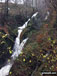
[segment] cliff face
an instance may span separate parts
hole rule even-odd
[[[25,36],[26,38],[28,35],[29,39],[23,50],[22,55],[21,53],[18,59],[17,58],[10,72],[12,72],[12,74],[10,75],[9,73],[9,76],[13,76],[15,75],[13,74],[24,76],[29,76],[33,75],[34,76],[39,76],[37,75],[41,76],[41,71],[56,71],[57,69],[56,70],[57,65],[54,64],[57,64],[57,50],[56,52],[57,48],[57,31],[56,31],[54,27],[53,29],[54,24],[56,23],[55,27],[56,26],[57,26],[56,20],[57,14],[56,15],[57,11],[54,9],[56,9],[52,3],[50,5],[50,2],[46,1],[48,2],[47,5],[46,12],[44,11],[43,13],[42,9],[43,10],[42,8],[44,7],[41,8],[37,17],[31,20],[32,21],[28,23],[28,28],[24,29],[26,30],[22,33],[23,34],[22,36],[23,38],[24,34],[23,33],[26,33]],[[48,20],[44,21],[42,20],[44,19],[42,14],[45,12],[46,13],[48,10],[50,13],[49,18],[48,16]],[[39,27],[36,26],[40,26],[38,25],[42,25],[40,28],[40,30],[37,30]],[[16,70],[19,70],[17,73]],[[47,57],[47,53],[49,54]],[[18,66],[16,65],[19,64]],[[43,15],[45,16],[45,14]],[[25,71],[24,69],[25,67]]]
[[[57,68],[56,70],[57,65],[54,64],[57,64],[57,50],[56,52],[57,48],[57,32],[53,27],[54,24],[56,19],[55,16],[56,18],[56,14],[54,10],[51,15],[53,16],[50,16],[50,21],[49,22],[47,21],[44,22],[43,20],[44,25],[43,23],[42,26],[40,29],[41,30],[37,30],[34,28],[33,27],[34,20],[31,20],[28,25],[28,28],[24,29],[27,31],[23,32],[24,34],[25,33],[25,37],[29,37],[29,39],[24,48],[22,52],[16,60],[10,71],[9,76],[17,76],[15,75],[20,76],[18,75],[23,76],[29,76],[33,75],[34,76],[39,76],[37,75],[41,76],[41,72],[49,71],[53,71],[57,70]],[[36,26],[36,22],[34,25]],[[24,35],[23,33],[23,36],[21,37],[24,37]],[[28,31],[30,32],[27,32]]]
[[[57,65],[54,64],[57,63],[57,50],[56,52],[57,48],[57,32],[53,27],[55,23],[56,25],[55,25],[57,28],[57,23],[56,21],[57,13],[56,15],[57,11],[56,12],[57,5],[55,9],[56,1],[57,0],[53,1],[51,2],[53,3],[46,1],[42,0],[41,1],[39,0],[40,4],[39,5],[38,11],[39,9],[39,13],[36,18],[30,19],[32,20],[28,23],[28,27],[22,32],[21,36],[21,40],[27,37],[29,37],[29,39],[22,52],[20,55],[16,60],[9,74],[9,76],[31,76],[31,75],[36,68],[38,70],[36,71],[35,72],[35,76],[39,76],[37,75],[41,76],[40,73],[40,71],[53,71],[57,70],[57,68],[56,70]],[[26,9],[29,12],[26,11],[25,10],[25,7],[21,6],[23,7],[19,6],[16,6],[16,9],[14,6],[16,5],[13,5],[11,6],[10,7],[11,10],[8,12],[13,13],[11,14],[15,16],[10,17],[9,21],[7,27],[8,25],[8,27],[6,31],[8,32],[6,32],[2,30],[2,32],[0,29],[0,63],[1,61],[0,65],[4,64],[7,59],[10,60],[10,57],[12,53],[12,50],[16,36],[17,36],[17,30],[18,30],[17,28],[22,25],[24,24],[27,19],[27,12],[28,13],[29,13],[30,11],[30,15],[28,14],[28,15],[29,17],[33,12],[34,14],[32,7],[31,9],[30,7]],[[50,13],[50,15],[49,15],[47,20],[45,22],[44,19],[47,14],[47,11],[51,12]],[[50,53],[48,57],[45,56],[47,56],[46,53]],[[5,33],[9,32],[9,36]],[[24,12],[26,12],[26,14],[24,13],[25,15],[24,17],[23,13]],[[21,11],[21,7],[22,9],[24,11]],[[32,13],[30,10],[32,9]],[[45,4],[46,2],[47,4],[47,5]],[[41,2],[43,1],[43,3]],[[18,10],[18,14],[17,12]],[[46,62],[43,62],[44,61]]]

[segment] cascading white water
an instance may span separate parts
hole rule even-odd
[[[49,16],[50,12],[48,11],[47,10],[47,15],[45,16],[45,20],[47,20]]]
[[[27,42],[28,38],[24,39],[20,44],[20,36],[22,32],[27,26],[27,25],[30,20],[29,18],[27,22],[24,23],[26,24],[22,25],[24,26],[18,27],[18,36],[16,38],[13,50],[13,54],[12,54],[10,62],[7,61],[7,64],[0,69],[0,76],[7,76],[8,75],[11,68],[13,64],[15,59],[17,58],[15,57],[19,57],[18,56],[21,52],[24,47],[25,43]],[[33,15],[31,18],[33,18],[39,13],[37,12],[34,14]]]

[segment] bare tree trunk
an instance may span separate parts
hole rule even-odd
[[[6,23],[8,20],[8,15],[9,11],[8,10],[8,6],[9,0],[5,0],[5,4],[4,15]]]
[[[33,0],[32,1],[32,7],[34,13],[33,1]]]
[[[36,5],[36,10],[37,8],[37,0],[35,1],[36,3],[35,2]]]

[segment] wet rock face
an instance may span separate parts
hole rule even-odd
[[[41,29],[39,28],[43,25],[44,17],[42,15],[41,16],[39,12],[38,16],[32,19],[33,22],[32,27],[36,29]]]
[[[11,52],[13,48],[14,45],[14,42],[17,35],[17,31],[18,29],[17,30],[18,26],[20,26],[23,25],[26,20],[27,19],[21,16],[16,16],[15,19],[13,17],[8,20],[11,20],[9,21],[7,26],[8,28],[6,30],[8,30],[9,36],[7,34],[4,30],[1,30],[4,29],[5,26],[4,25],[2,29],[0,29],[0,69],[4,65],[8,58],[9,59],[12,54]],[[15,22],[15,21],[17,21]],[[2,26],[1,26],[2,27]],[[15,31],[16,30],[16,31]]]
[[[32,22],[32,26],[30,26],[36,30],[40,30],[38,29],[42,28],[43,25],[45,21],[47,22],[49,19],[48,20],[49,14],[50,12],[45,11],[47,12],[43,15],[42,15],[40,11],[37,16],[31,20]],[[48,13],[48,14],[47,15],[47,13]],[[46,20],[45,19],[46,17]]]

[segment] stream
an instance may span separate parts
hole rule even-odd
[[[27,26],[28,23],[31,19],[32,18],[37,17],[35,16],[39,13],[37,11],[36,13],[32,15],[32,17],[28,19],[28,21],[24,23],[26,24],[22,25],[24,26],[18,27],[18,35],[15,40],[15,43],[13,49],[13,53],[11,57],[11,60],[9,61],[7,61],[6,65],[1,68],[0,71],[0,76],[5,76],[9,75],[9,72],[13,64],[15,59],[17,58],[15,57],[18,57],[20,53],[21,53],[23,48],[24,48],[24,46],[26,43],[28,39],[29,38],[24,39],[21,43],[20,40],[20,36],[22,32]]]

